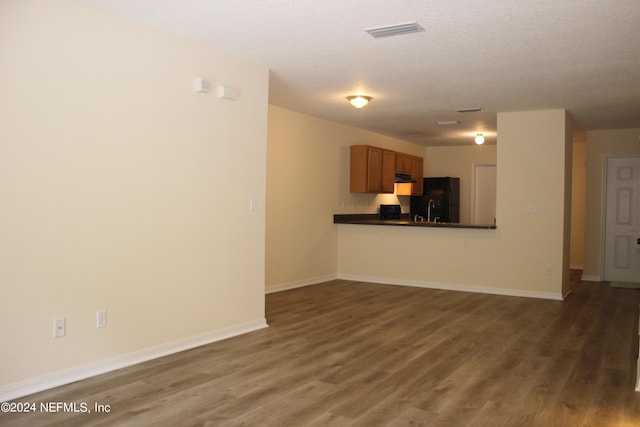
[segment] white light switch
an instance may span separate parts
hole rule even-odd
[[[250,199],[250,203],[249,205],[250,211],[256,211],[257,209],[257,202],[255,197],[251,197]]]
[[[54,321],[54,326],[53,337],[56,338],[60,338],[65,336],[66,334],[66,320],[63,316],[59,318],[55,318]]]
[[[107,325],[107,314],[106,309],[102,309],[97,311],[96,316],[96,328],[105,328]]]

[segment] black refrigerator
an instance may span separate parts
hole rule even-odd
[[[459,178],[451,177],[432,177],[428,178],[424,178],[423,196],[411,196],[410,205],[410,209],[411,219],[417,215],[422,217],[427,220],[429,211],[427,207],[431,204],[430,215],[431,222],[437,218],[437,222],[444,222],[459,223]]]

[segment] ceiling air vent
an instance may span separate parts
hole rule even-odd
[[[409,23],[397,24],[366,29],[364,30],[375,38],[387,37],[406,34],[424,31],[424,28],[420,26],[417,22],[407,22]]]

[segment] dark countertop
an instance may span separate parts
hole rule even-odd
[[[468,224],[458,223],[436,222],[414,222],[410,220],[409,214],[402,214],[400,219],[391,219],[381,220],[378,214],[334,214],[334,224],[349,224],[370,225],[393,226],[427,227],[438,228],[454,228],[477,229],[497,229],[496,225],[492,224]]]

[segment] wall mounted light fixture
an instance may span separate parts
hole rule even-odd
[[[475,138],[475,142],[477,145],[481,145],[484,143],[485,139],[482,133],[478,133]]]
[[[360,109],[361,109],[368,105],[368,104],[372,99],[372,97],[363,95],[354,95],[352,96],[348,96],[347,99],[355,108]]]

